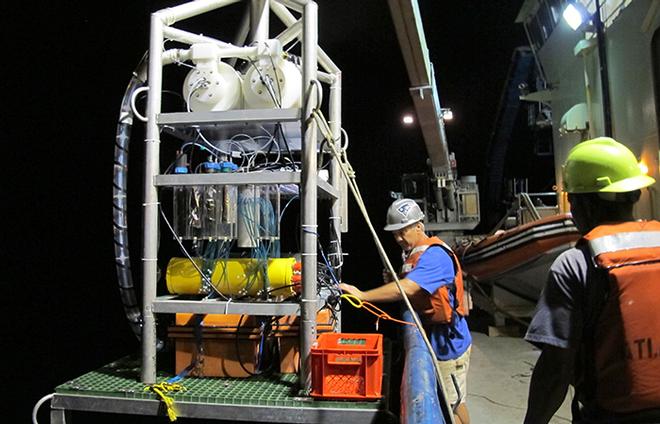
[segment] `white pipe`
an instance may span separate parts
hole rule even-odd
[[[164,52],[162,56],[162,65],[168,65],[174,63],[182,63],[191,60],[192,53],[190,49],[171,49]]]
[[[243,15],[242,15],[238,30],[235,38],[233,44],[237,46],[241,46],[245,44],[250,31],[250,12],[247,8]]]
[[[341,94],[342,86],[341,73],[336,73],[330,86],[329,105],[330,128],[334,138],[338,138],[341,143]],[[339,196],[339,198],[332,200],[331,209],[330,225],[331,229],[331,243],[336,243],[336,248],[335,253],[341,256],[341,237],[342,225],[345,225],[342,212],[342,206],[346,202],[347,198]],[[330,165],[330,181],[336,193],[342,193],[346,192],[345,187],[346,182],[341,173],[338,159],[333,156]],[[341,310],[337,314],[338,328],[341,332]],[[343,258],[340,256],[335,258],[333,265],[337,265],[342,263]],[[341,189],[344,184],[344,190]]]
[[[297,12],[302,13],[304,8],[305,4],[309,2],[309,0],[300,1],[290,0],[273,0]]]
[[[236,47],[229,43],[223,42],[214,38],[192,33],[190,32],[171,27],[163,27],[163,34],[165,38],[173,40],[188,44],[203,43],[212,43],[217,45],[222,48],[227,47]]]
[[[154,181],[154,177],[159,174],[159,130],[156,119],[161,110],[163,22],[159,14],[153,13],[151,19],[148,77],[149,91],[146,116],[148,120],[146,125],[143,218],[143,313],[141,378],[143,383],[152,384],[156,382],[156,324],[152,306],[157,293],[158,207],[158,196]]]
[[[258,54],[259,48],[258,46],[245,47],[240,47],[214,39],[210,37],[199,35],[185,31],[170,27],[164,27],[163,32],[165,37],[177,41],[189,44],[204,43],[211,43],[220,47],[220,57],[234,57],[245,58],[254,56]]]
[[[298,19],[295,23],[288,27],[278,35],[276,37],[281,43],[283,47],[295,39],[300,37],[302,30],[302,21]]]
[[[168,26],[180,21],[232,4],[241,0],[195,0],[181,5],[160,10],[156,13],[162,23]]]
[[[242,16],[239,24],[239,28],[233,41],[233,45],[238,46],[244,45],[246,41],[250,31],[250,12],[248,8],[246,8]],[[227,60],[228,64],[233,67],[235,66],[237,59],[234,57]]]
[[[34,424],[38,424],[37,418],[38,412],[38,411],[43,403],[50,400],[54,397],[54,393],[49,394],[43,397],[37,402],[33,408],[32,413],[32,423]]]
[[[251,46],[249,47],[233,47],[221,48],[219,54],[220,58],[230,57],[245,58],[252,58],[258,55],[260,47],[258,46]]]
[[[302,140],[301,208],[302,222],[301,226],[302,266],[301,331],[300,360],[300,368],[299,381],[303,393],[309,393],[311,388],[311,348],[316,339],[316,325],[317,250],[318,231],[317,224],[317,158],[316,154],[317,142],[317,130],[316,121],[311,118],[313,110],[319,100],[312,82],[316,80],[317,64],[318,9],[316,3],[310,2],[305,5],[303,16],[303,38],[302,43],[303,77],[302,85],[303,101]]]
[[[330,129],[334,137],[339,139],[340,143],[342,122],[341,118],[342,108],[341,102],[342,84],[341,73],[339,73],[334,76],[334,81],[330,87],[329,106]],[[339,179],[340,175],[337,159],[333,158],[332,163],[331,183],[335,189],[339,189]],[[333,208],[336,202],[333,202]]]
[[[274,14],[288,27],[294,25],[297,20],[291,12],[286,7],[278,3],[283,3],[283,0],[274,0],[276,1],[271,1],[270,6]],[[339,68],[321,48],[317,46],[318,50],[318,63],[329,73],[334,74],[341,71]]]
[[[323,72],[318,72],[317,75],[318,80],[325,83],[329,84],[333,84],[333,83],[336,79],[338,74],[335,74],[335,75]]]
[[[253,43],[265,42],[269,37],[269,0],[251,0],[250,9],[251,35],[251,39]]]
[[[147,122],[147,118],[139,113],[137,110],[136,103],[136,99],[138,95],[142,92],[148,91],[149,87],[140,87],[134,91],[130,98],[130,104],[132,112],[139,120],[143,122]]]

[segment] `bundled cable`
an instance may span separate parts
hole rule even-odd
[[[131,106],[131,99],[135,93],[145,85],[147,70],[147,55],[145,54],[136,68],[126,89],[122,102],[119,119],[117,125],[114,153],[113,188],[113,224],[115,263],[119,289],[126,317],[135,336],[140,340],[143,320],[141,311],[134,287],[131,267],[128,231],[128,177],[129,147],[133,125],[134,112]]]
[[[266,357],[268,352],[267,347],[273,345],[268,343],[269,338],[271,338],[273,331],[273,325],[279,326],[278,317],[272,317],[266,318],[259,324],[260,332],[260,340],[256,354],[254,371],[250,371],[246,366],[242,358],[240,346],[240,331],[245,315],[241,315],[236,328],[235,346],[237,359],[240,366],[245,373],[251,376],[264,376],[273,372],[276,365],[271,351],[271,358]],[[269,365],[264,367],[266,359],[271,359]]]

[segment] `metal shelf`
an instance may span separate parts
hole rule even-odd
[[[204,112],[188,112],[162,113],[157,116],[157,124],[163,126],[177,127],[196,126],[212,126],[221,124],[238,123],[288,122],[301,121],[301,109],[246,109],[244,110],[216,111]]]
[[[225,301],[217,299],[201,300],[192,300],[188,298],[184,298],[174,295],[158,296],[153,303],[153,311],[156,313],[184,313],[207,314],[243,314],[267,316],[300,315],[300,304],[297,302],[251,302]]]
[[[236,185],[259,184],[299,184],[301,180],[301,173],[298,171],[267,171],[263,172],[257,172],[243,173],[239,172],[199,174],[176,174],[156,175],[153,183],[157,186],[185,186],[218,185]]]
[[[236,185],[259,184],[300,184],[301,180],[301,171],[268,171],[265,172],[239,173],[241,172],[225,173],[201,174],[174,174],[158,175],[154,176],[154,185],[159,186],[193,186],[216,185]],[[338,191],[326,181],[319,178],[317,184],[320,191],[319,196],[326,198],[338,199],[339,195]]]

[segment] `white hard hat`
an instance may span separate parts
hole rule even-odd
[[[413,200],[404,198],[394,201],[387,211],[387,224],[384,228],[385,231],[396,231],[407,226],[423,220],[424,216],[418,204]]]

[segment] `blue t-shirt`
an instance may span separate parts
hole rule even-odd
[[[446,251],[440,246],[430,246],[421,256],[415,267],[405,277],[413,281],[430,294],[434,293],[439,288],[453,283],[455,274],[454,265],[452,259]],[[451,324],[433,324],[427,327],[429,340],[439,360],[453,360],[462,355],[470,346],[472,341],[466,319],[455,312]],[[450,290],[449,295],[450,301],[454,304],[453,294]]]

